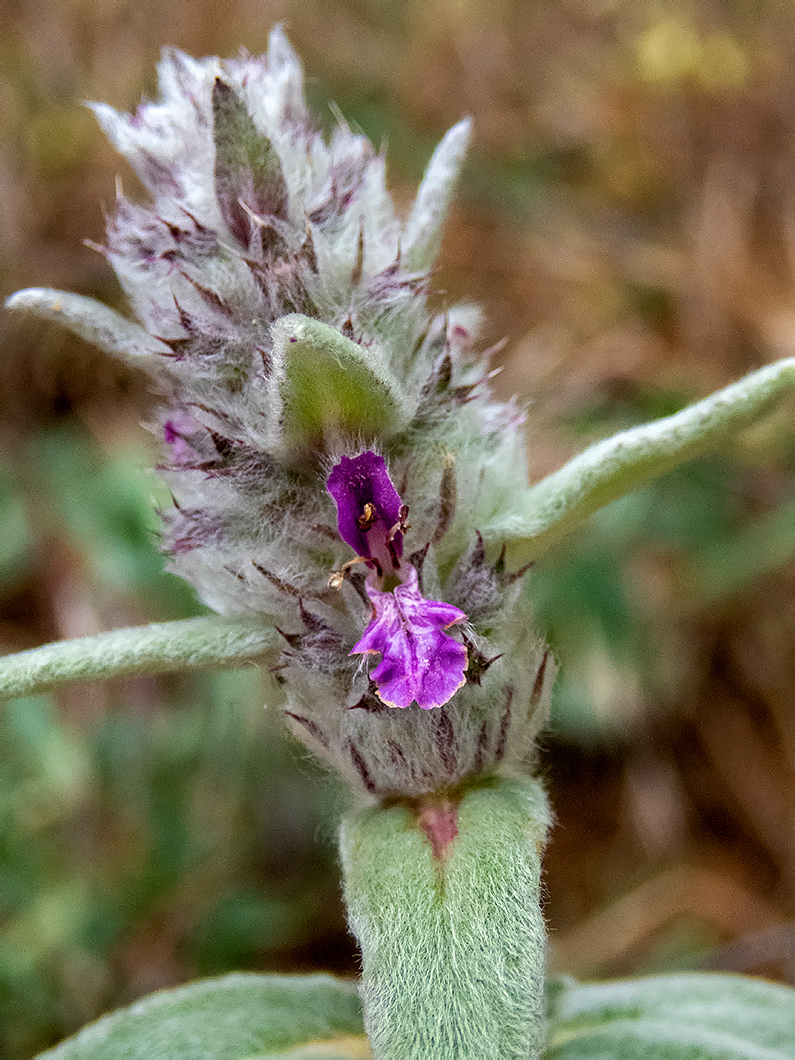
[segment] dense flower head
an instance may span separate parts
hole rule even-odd
[[[434,153],[407,219],[398,218],[386,188],[384,155],[342,123],[327,140],[307,114],[300,63],[277,26],[266,56],[196,60],[167,49],[159,68],[160,98],[126,114],[95,104],[102,128],[139,175],[149,196],[142,204],[120,194],[108,225],[106,252],[138,320],[136,324],[80,296],[57,295],[57,318],[149,372],[160,402],[155,425],[164,453],[160,470],[173,494],[173,509],[163,513],[164,545],[173,571],[193,584],[206,604],[225,614],[259,614],[279,629],[285,645],[272,670],[294,730],[360,786],[375,794],[414,794],[457,782],[473,772],[526,768],[547,701],[552,667],[535,636],[521,577],[506,571],[503,556],[489,555],[477,531],[526,484],[521,412],[490,395],[487,357],[477,354],[478,311],[469,305],[434,313],[428,303],[430,276],[445,214],[470,133],[467,120],[450,129]],[[38,311],[55,316],[56,306],[39,298]]]

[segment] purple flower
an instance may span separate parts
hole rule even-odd
[[[467,620],[464,612],[450,604],[425,599],[419,590],[417,570],[410,564],[402,562],[403,538],[408,512],[389,477],[384,459],[369,450],[354,458],[343,457],[330,474],[326,487],[337,504],[339,535],[370,568],[365,587],[373,607],[372,619],[350,654],[381,653],[382,659],[370,674],[377,687],[379,697],[389,706],[405,708],[415,701],[426,710],[445,704],[464,683],[468,659],[466,647],[445,632],[450,626]],[[383,591],[384,576],[389,573],[400,580],[391,592]]]
[[[464,683],[467,664],[467,649],[444,631],[451,625],[465,621],[467,616],[455,606],[425,599],[419,591],[417,573],[413,567],[407,566],[408,580],[390,592],[382,592],[368,584],[367,591],[374,608],[374,617],[350,654],[382,653],[382,660],[369,674],[378,687],[378,695],[388,706],[404,708],[416,701],[423,710],[440,706],[449,700]]]
[[[333,469],[327,481],[327,489],[335,501],[338,511],[338,528],[340,536],[360,557],[372,560],[383,571],[399,569],[402,555],[402,528],[407,513],[387,471],[384,459],[371,451],[367,451],[354,458],[343,457]]]

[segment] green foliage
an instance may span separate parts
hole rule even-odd
[[[106,1017],[44,1055],[49,1060],[274,1060],[286,1050],[295,1055],[291,1048],[310,1042],[329,1043],[320,1055],[345,1058],[346,1053],[329,1050],[337,1038],[341,1050],[345,1048],[345,1039],[362,1033],[360,1004],[355,985],[323,975],[298,977],[237,974],[155,994],[122,1011]]]
[[[74,725],[47,697],[16,699],[0,707],[0,1056],[22,1057],[64,1036],[135,991],[152,987],[150,966],[184,978],[270,964],[311,941],[314,923],[322,918],[327,933],[338,890],[330,863],[336,800],[302,772],[263,711],[257,673],[249,670],[216,674],[200,683],[187,675],[172,684],[173,711],[165,715],[135,708],[148,702],[153,688],[128,686],[125,706]]]
[[[290,977],[236,974],[155,994],[106,1017],[42,1056],[42,1060],[274,1060],[281,1058],[320,1057],[341,1060],[366,1060],[373,1056],[363,1032],[361,1008],[354,984],[323,976]],[[547,1029],[543,1060],[787,1060],[795,1044],[795,991],[760,980],[717,974],[683,974],[642,979],[583,985],[565,977],[547,984]],[[482,1038],[467,1051],[440,1053],[435,1043],[411,1043],[409,1052],[399,1043],[386,1056],[422,1060],[438,1055],[478,1058],[520,1056],[525,1060],[532,1054],[489,1051]]]
[[[568,979],[549,984],[549,1016],[550,1026],[545,1060],[787,1060],[795,1049],[795,991],[789,988],[739,976],[712,974],[686,974],[598,984],[580,984]]]
[[[377,1060],[412,1058],[420,1060],[526,1060],[539,1054],[541,1036],[545,931],[540,909],[541,853],[550,816],[543,792],[535,780],[502,780],[466,792],[458,807],[458,834],[440,860],[435,857],[413,811],[404,806],[368,809],[346,818],[341,839],[345,893],[350,922],[362,948],[365,1023]]]
[[[514,557],[524,562],[534,558],[600,508],[720,443],[733,432],[748,426],[758,419],[795,386],[795,359],[789,358],[773,363],[673,415],[624,431],[591,446],[560,469],[527,490],[517,501],[513,510],[501,513],[482,531],[491,540],[507,539],[511,543]]]

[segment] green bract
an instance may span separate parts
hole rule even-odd
[[[281,444],[286,460],[304,457],[309,452],[323,448],[324,444],[338,445],[349,437],[359,435],[364,439],[389,438],[406,424],[398,385],[386,365],[380,362],[376,352],[369,351],[324,323],[296,314],[281,317],[272,327],[273,355],[273,385],[281,402],[280,437],[276,444]]]

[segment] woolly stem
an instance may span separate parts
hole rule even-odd
[[[31,695],[47,691],[61,683],[134,674],[152,674],[210,667],[230,667],[259,660],[274,644],[274,630],[257,619],[209,616],[107,632],[75,640],[57,642],[0,659],[0,697]]]
[[[589,447],[563,467],[526,491],[514,510],[500,515],[483,528],[484,538],[509,542],[514,562],[525,562],[540,554],[596,510],[719,443],[762,416],[782,397],[795,388],[795,357],[768,365],[676,414],[623,432]]]
[[[350,925],[360,944],[363,964],[362,989],[365,1024],[376,1060],[531,1060],[541,1055],[544,1036],[544,965],[545,931],[540,906],[541,854],[549,821],[548,805],[539,783],[526,777],[485,781],[461,794],[426,798],[420,803],[371,808],[353,813],[344,820],[340,839],[344,885]]]

